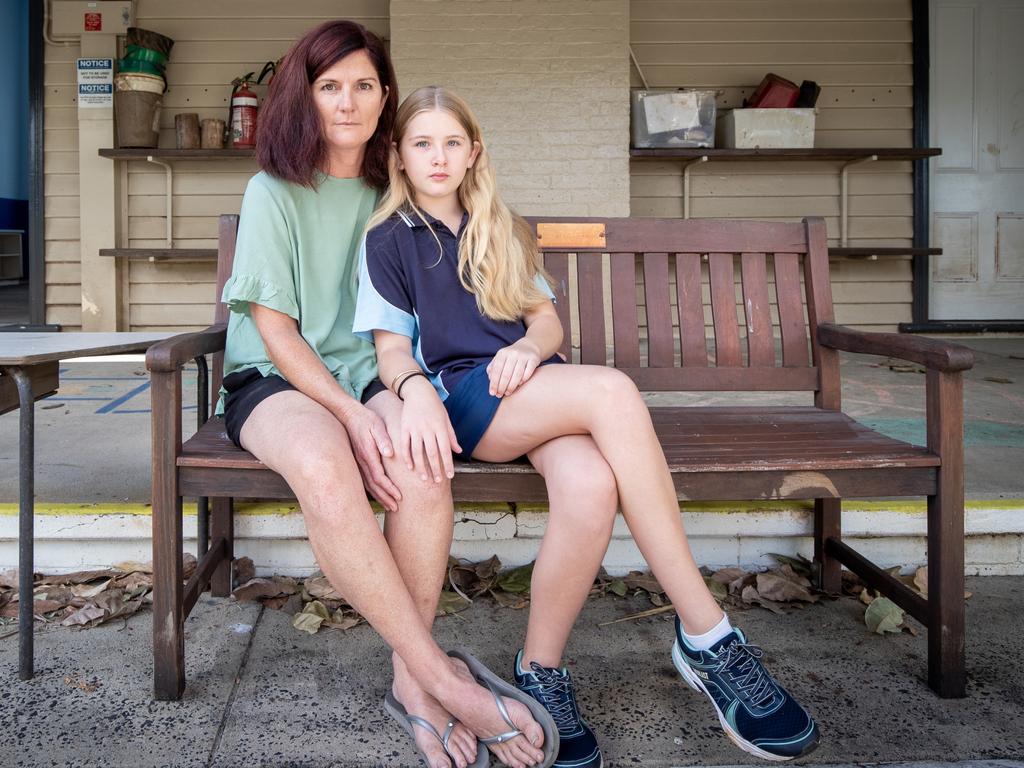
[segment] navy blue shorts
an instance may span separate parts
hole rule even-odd
[[[489,394],[489,377],[485,365],[481,364],[474,368],[462,378],[443,403],[445,407],[459,443],[463,450],[462,454],[453,454],[456,458],[466,461],[470,460],[473,452],[489,427],[502,399]],[[562,363],[562,359],[556,356],[541,363],[542,366],[554,363]]]
[[[233,443],[241,448],[239,440],[241,429],[251,413],[259,403],[276,393],[296,389],[288,381],[277,375],[262,376],[257,368],[250,368],[236,371],[223,378],[223,386],[226,393],[224,415],[226,432]],[[363,392],[361,402],[365,404],[375,395],[384,391],[385,387],[379,379],[374,379]]]
[[[501,398],[489,394],[489,378],[485,365],[479,365],[462,377],[455,388],[443,402],[459,443],[463,450],[461,454],[454,454],[456,458],[469,461],[475,448],[486,432],[501,402]]]

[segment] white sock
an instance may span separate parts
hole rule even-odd
[[[723,614],[722,619],[713,627],[706,632],[698,635],[690,635],[683,630],[684,637],[689,645],[697,650],[709,650],[714,644],[728,635],[732,630],[731,624],[727,615]]]

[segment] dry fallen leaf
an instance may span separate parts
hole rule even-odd
[[[785,612],[781,605],[769,599],[764,598],[760,596],[756,588],[752,586],[748,586],[743,589],[741,596],[742,601],[749,604],[757,604],[779,615],[784,615]]]
[[[865,611],[864,622],[871,631],[879,634],[890,633],[899,633],[903,622],[904,612],[897,605],[887,598],[879,597],[871,602]]]
[[[756,580],[757,592],[761,598],[779,602],[797,601],[814,603],[819,599],[817,595],[812,594],[806,586],[778,572],[771,571],[757,574]]]
[[[253,601],[268,598],[272,598],[294,594],[298,591],[297,586],[284,583],[274,579],[256,578],[233,590],[232,596],[239,601]]]
[[[638,571],[631,571],[623,580],[626,586],[630,590],[642,590],[650,594],[664,594],[664,590],[655,577],[651,574]]]
[[[92,605],[86,605],[76,611],[61,622],[61,626],[82,626],[96,619],[102,618],[105,615],[103,609]]]

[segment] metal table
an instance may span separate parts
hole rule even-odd
[[[152,344],[174,334],[166,332],[150,333],[141,332],[23,333],[0,333],[0,414],[18,407],[20,414],[19,445],[19,676],[23,681],[33,677],[33,635],[34,613],[33,585],[34,471],[34,401],[55,393],[59,385],[59,361],[80,357],[144,352]]]

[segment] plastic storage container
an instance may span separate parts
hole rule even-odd
[[[758,148],[810,148],[814,147],[815,109],[791,109],[767,108],[763,109],[735,109],[727,112],[719,122],[718,139],[720,147],[749,149]]]
[[[660,148],[713,147],[716,117],[715,91],[706,90],[685,90],[654,89],[632,91],[631,116],[633,148]]]

